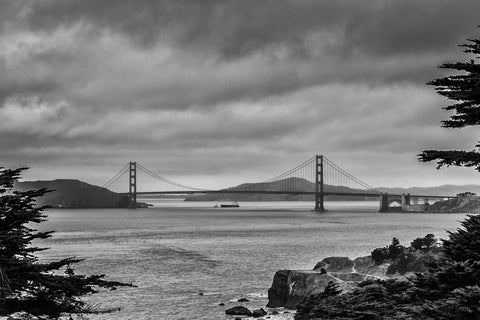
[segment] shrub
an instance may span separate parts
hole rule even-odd
[[[421,238],[420,237],[415,239],[411,242],[411,247],[415,249],[416,250],[420,250],[427,251],[431,249],[437,242],[437,240],[433,234],[427,234],[425,237]]]

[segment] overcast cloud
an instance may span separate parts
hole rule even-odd
[[[261,181],[297,165],[315,154],[322,154],[373,186],[423,186],[445,184],[479,183],[478,175],[470,169],[452,168],[436,171],[434,165],[417,163],[416,156],[423,149],[473,148],[479,136],[473,129],[453,130],[440,128],[440,121],[448,118],[448,112],[440,109],[448,104],[426,82],[446,73],[436,67],[443,62],[470,59],[458,46],[467,38],[478,37],[480,2],[468,0],[333,0],[329,1],[305,0],[204,0],[200,1],[94,0],[0,0],[0,164],[7,167],[30,166],[27,179],[75,178],[101,185],[129,161],[138,161],[155,172],[182,183],[205,187],[223,187],[250,181]]]

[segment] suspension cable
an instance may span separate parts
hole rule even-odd
[[[102,187],[107,188],[111,185],[121,176],[126,172],[129,166],[129,164],[127,164],[109,180],[104,184],[103,183]]]
[[[207,191],[204,189],[196,188],[180,184],[161,176],[150,170],[145,167],[139,163],[137,161],[137,167],[138,167],[145,173],[153,177],[171,185],[181,188],[186,189],[200,191]]]

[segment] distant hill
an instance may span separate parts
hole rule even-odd
[[[227,191],[255,190],[276,191],[282,190],[282,186],[286,185],[294,185],[300,190],[311,192],[315,192],[315,183],[301,178],[289,178],[273,182],[263,183],[247,183],[239,185],[235,187],[224,189],[225,192],[219,193],[212,193],[201,195],[188,196],[184,201],[280,201],[314,201],[314,195],[275,194],[251,194],[247,193],[243,194],[233,193]],[[427,187],[395,188],[380,187],[375,190],[392,194],[401,194],[406,193],[422,195],[435,195],[444,196],[455,195],[462,192],[472,192],[480,195],[480,185],[441,185],[443,186]],[[325,196],[325,200],[335,201],[362,200],[377,200],[377,197],[339,196]],[[358,193],[364,191],[355,189],[328,185],[324,185],[325,189],[329,191]]]
[[[14,189],[21,191],[44,188],[55,191],[48,193],[43,197],[37,200],[37,205],[48,205],[65,208],[124,208],[128,206],[128,198],[104,188],[86,183],[78,180],[66,179],[59,179],[48,181],[34,181],[16,182]],[[225,189],[225,192],[191,196],[185,199],[185,201],[300,201],[314,201],[314,195],[274,194],[252,194],[248,193],[242,194],[227,192],[232,191],[259,189],[257,190],[280,191],[285,184],[294,185],[300,190],[314,192],[316,186],[312,182],[299,178],[287,178],[287,179],[266,183],[247,183],[231,188]],[[480,195],[480,185],[443,185],[435,187],[389,188],[381,187],[376,190],[393,194],[400,194],[405,193],[425,195],[455,195],[462,192],[472,192]],[[326,196],[325,199],[331,201],[340,200],[344,201],[353,200],[376,200],[378,197],[336,196]],[[325,185],[325,189],[331,191],[346,191],[343,187]],[[363,191],[354,189],[346,189],[353,193]]]
[[[23,191],[34,189],[46,188],[53,191],[46,194],[42,197],[37,199],[37,205],[50,205],[54,207],[71,208],[119,208],[128,206],[128,200],[126,197],[111,191],[105,188],[89,184],[78,180],[66,179],[59,179],[48,181],[33,181],[17,182],[14,186],[14,190]]]
[[[269,191],[281,191],[285,185],[294,185],[295,189],[302,190],[306,192],[315,192],[315,185],[313,182],[300,178],[293,177],[272,182],[260,183],[247,183],[239,185],[235,187],[224,189],[225,192],[219,193],[212,193],[187,197],[184,201],[271,201],[314,201],[314,195],[277,194],[263,194],[247,193],[243,194],[237,193],[229,193],[228,191],[256,190]],[[341,200],[345,201],[352,200],[367,200],[376,199],[376,197],[342,196],[326,196],[324,200]],[[364,192],[363,190],[327,185],[323,187],[330,192],[346,192],[355,193]]]

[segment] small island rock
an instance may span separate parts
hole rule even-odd
[[[229,309],[225,310],[225,313],[229,315],[242,315],[251,316],[253,315],[251,311],[247,308],[243,306],[236,306]]]
[[[253,317],[258,318],[256,317],[261,317],[267,314],[267,312],[262,308],[258,309],[257,309],[253,311]]]

